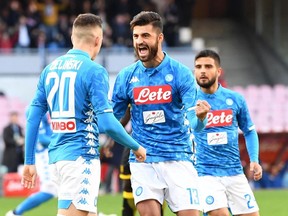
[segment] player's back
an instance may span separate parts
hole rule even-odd
[[[50,114],[53,133],[51,142],[49,146],[50,162],[51,163],[61,160],[74,160],[80,156],[87,158],[92,158],[99,157],[98,148],[98,128],[96,123],[95,112],[100,112],[108,106],[97,101],[97,94],[108,92],[108,83],[106,86],[107,73],[105,69],[91,60],[87,53],[77,50],[70,50],[68,53],[58,58],[48,65],[41,76],[48,105]],[[103,80],[105,84],[103,86]]]

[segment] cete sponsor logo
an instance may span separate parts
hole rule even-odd
[[[207,117],[207,123],[206,127],[224,126],[227,126],[232,125],[233,117],[233,111],[231,110],[216,110],[214,111],[208,112]]]
[[[144,104],[151,104],[170,103],[172,100],[172,89],[170,85],[165,85],[161,86],[154,86],[138,87],[134,88],[133,91],[134,98],[135,104],[139,105]]]

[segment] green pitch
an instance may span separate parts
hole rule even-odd
[[[288,216],[288,190],[258,190],[260,191],[255,191],[255,195],[260,208],[260,216]],[[115,195],[103,195],[99,197],[98,204],[99,211],[107,214],[111,214],[113,213],[119,216],[121,215],[121,208],[122,198],[120,193]],[[56,199],[54,199],[24,214],[24,216],[55,216],[56,214],[57,203]],[[24,198],[0,198],[0,216],[4,216],[7,211],[14,208],[17,204],[21,202]],[[173,215],[167,207],[165,210],[165,216],[171,216]]]

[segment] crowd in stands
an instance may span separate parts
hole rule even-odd
[[[166,44],[171,47],[175,46],[179,46],[178,31],[180,26],[189,26],[191,18],[191,10],[194,0],[164,0],[160,1],[144,0],[85,0],[81,1],[73,0],[0,0],[0,48],[2,52],[11,52],[13,48],[21,49],[22,48],[34,48],[43,47],[53,50],[60,48],[66,48],[72,46],[70,38],[72,22],[79,13],[83,13],[90,12],[101,16],[103,20],[104,34],[103,47],[132,47],[132,39],[129,24],[134,15],[143,10],[156,11],[162,14],[165,20],[164,31],[166,38]]]

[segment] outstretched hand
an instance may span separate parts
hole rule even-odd
[[[136,158],[136,160],[140,162],[144,162],[146,159],[146,149],[141,146],[140,146],[138,150],[132,152],[135,154]]]
[[[36,180],[37,174],[35,165],[24,165],[23,173],[21,183],[24,187],[29,189],[34,188],[36,184]]]

